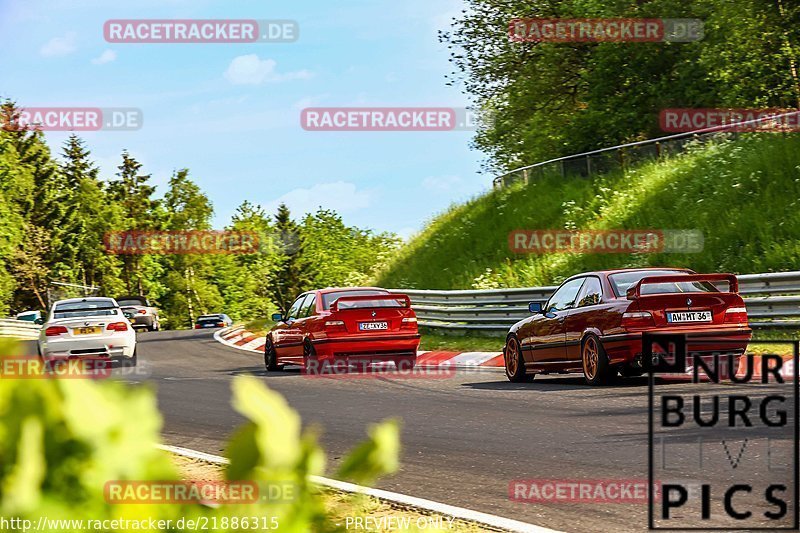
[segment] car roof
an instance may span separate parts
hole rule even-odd
[[[689,269],[678,267],[641,267],[639,268],[627,268],[602,270],[586,272],[574,275],[568,278],[565,281],[575,278],[592,275],[597,276],[606,276],[619,273],[642,271],[644,272],[649,271],[663,271],[665,270],[691,273],[695,272]]]
[[[53,305],[68,303],[77,303],[85,301],[101,301],[117,303],[113,298],[103,297],[83,297],[79,298],[74,298],[55,301]]]

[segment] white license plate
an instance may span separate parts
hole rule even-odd
[[[712,312],[707,310],[708,311],[691,311],[667,312],[667,321],[670,323],[695,323],[712,322]]]
[[[374,322],[359,322],[359,330],[362,331],[388,330],[388,321],[378,321]]]

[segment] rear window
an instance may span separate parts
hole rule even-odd
[[[130,298],[126,298],[128,299],[121,299],[117,300],[118,304],[121,306],[145,306],[145,302],[142,298],[142,300]]]
[[[53,318],[57,319],[64,318],[99,316],[110,316],[118,314],[118,309],[113,302],[106,300],[88,300],[85,301],[56,304],[53,314]]]
[[[205,315],[198,317],[197,322],[203,321],[218,321],[222,318],[221,315]]]
[[[708,282],[673,282],[669,283],[646,284],[642,288],[641,295],[654,294],[684,293],[691,292],[719,292],[717,288],[712,284]],[[636,271],[619,273],[610,275],[609,278],[617,296],[624,296],[629,288],[633,286],[641,280],[646,277],[673,275],[688,275],[688,273],[683,271],[662,270],[664,271]]]
[[[377,298],[373,300],[341,302],[339,309],[351,309],[369,307],[395,307],[400,308],[404,306],[401,302],[390,298]],[[328,310],[333,303],[338,299],[345,296],[368,296],[372,295],[379,296],[389,295],[388,291],[368,290],[358,290],[354,291],[346,291],[323,294],[323,308]]]

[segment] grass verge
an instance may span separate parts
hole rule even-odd
[[[476,533],[488,530],[485,527],[433,513],[427,513],[394,505],[362,494],[351,494],[321,487],[321,494],[331,522],[332,531],[340,531],[355,530],[377,532],[412,531],[447,531],[453,533]],[[194,459],[173,455],[173,459],[183,479],[194,481],[224,481],[224,472],[221,466]],[[403,523],[424,526],[410,529],[398,526]],[[370,516],[370,527],[364,528],[364,520]],[[360,518],[361,528],[355,525]],[[439,523],[442,527],[436,528]]]

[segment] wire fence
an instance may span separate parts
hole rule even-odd
[[[573,177],[588,177],[632,168],[646,162],[674,156],[684,152],[690,147],[713,142],[735,139],[745,130],[755,130],[757,125],[763,122],[773,122],[785,121],[799,115],[799,110],[786,113],[776,114],[739,122],[610,147],[548,160],[512,170],[493,179],[493,187],[499,189],[521,182],[526,184],[548,176]],[[769,131],[787,131],[776,128]]]

